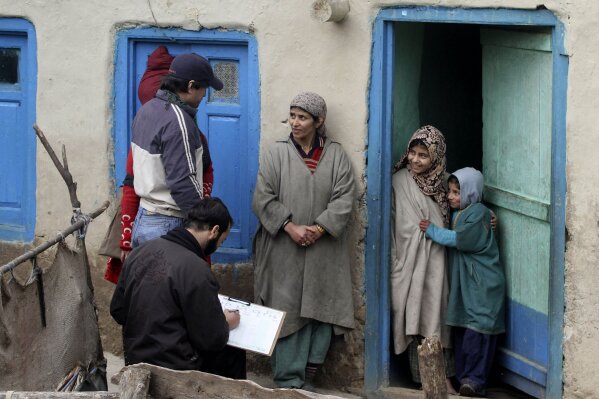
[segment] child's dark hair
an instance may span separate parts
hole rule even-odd
[[[233,224],[233,220],[227,208],[219,198],[213,197],[201,199],[188,213],[184,222],[184,227],[199,230],[208,230],[217,225],[219,226],[219,230],[222,234],[229,229]]]
[[[447,183],[452,183],[456,185],[458,188],[458,189],[460,188],[460,184],[458,178],[454,175],[450,175],[447,181],[449,182]]]
[[[414,147],[418,145],[420,145],[426,148],[428,148],[428,147],[425,142],[421,139],[413,139],[409,144],[409,148],[407,149],[411,149]]]
[[[173,93],[181,92],[188,93],[188,87],[190,80],[186,79],[182,79],[171,75],[166,75],[162,77],[161,82],[160,89],[169,91]],[[204,86],[196,81],[194,81],[193,88],[198,89]]]

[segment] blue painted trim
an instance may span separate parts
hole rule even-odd
[[[393,22],[420,22],[498,25],[543,26],[552,28],[553,80],[552,183],[550,219],[552,224],[551,255],[549,368],[548,366],[547,397],[562,397],[564,291],[565,206],[566,192],[566,119],[568,59],[564,49],[565,28],[549,10],[477,9],[434,7],[396,7],[382,9],[374,21],[369,107],[367,181],[367,205],[368,223],[366,231],[365,266],[365,284],[367,308],[365,343],[365,390],[370,392],[388,384],[390,309],[388,285],[390,224],[389,219],[390,197],[391,144],[390,105],[392,101],[392,80],[388,69],[392,62],[393,41],[388,39],[392,36]]]
[[[556,26],[559,22],[555,16],[548,10],[527,10],[505,9],[489,9],[481,8],[477,9],[419,6],[414,7],[395,7],[382,9],[376,19],[376,22],[383,21],[392,22],[419,22],[473,24],[494,25],[546,26],[551,27]]]
[[[232,263],[247,261],[251,258],[251,248],[247,249],[228,248],[224,247],[220,247],[211,257],[213,263],[221,263],[225,264]]]
[[[369,135],[367,158],[367,205],[368,225],[366,234],[365,288],[367,297],[366,306],[365,351],[365,378],[364,385],[366,391],[373,391],[382,386],[387,386],[389,378],[390,318],[389,287],[387,278],[381,277],[389,275],[390,252],[391,200],[391,175],[392,147],[391,143],[392,115],[391,105],[392,87],[391,83],[393,67],[393,30],[391,25],[386,23],[376,23],[374,32],[372,71],[378,71],[372,74],[369,100],[370,104]]]
[[[252,177],[258,174],[260,131],[260,88],[258,54],[258,46],[256,38],[248,33],[237,31],[209,30],[191,31],[180,29],[164,29],[146,27],[121,30],[116,36],[113,96],[112,98],[113,120],[114,163],[109,175],[114,178],[115,190],[119,187],[125,175],[125,168],[129,144],[126,139],[128,129],[133,120],[133,113],[137,92],[127,83],[135,79],[133,70],[130,66],[134,55],[134,42],[146,41],[159,42],[186,42],[216,44],[240,44],[248,47],[248,126],[247,137],[249,145],[247,167]],[[251,257],[250,248],[246,250],[223,249],[213,256],[220,262],[237,262],[247,260]],[[257,224],[256,218],[250,213],[249,232],[255,232]],[[255,178],[250,183],[250,192],[252,196],[255,188]],[[251,246],[251,236],[247,240]],[[243,241],[245,246],[246,239],[244,236]]]
[[[565,35],[565,29],[562,23],[557,21],[552,33],[553,61],[553,92],[552,105],[553,109],[552,120],[552,161],[551,168],[552,180],[551,203],[551,244],[550,253],[549,320],[550,325],[549,346],[549,362],[546,392],[548,398],[561,398],[563,393],[563,335],[565,300],[564,289],[565,285],[566,215],[566,129],[568,69],[569,61],[564,49]]]
[[[549,334],[550,326],[548,313],[540,312],[522,304],[508,297],[505,302],[505,310],[506,332],[498,347],[508,353],[513,353],[516,357],[520,357],[533,367],[543,371],[546,375],[549,362],[548,346],[550,339]],[[521,375],[527,375],[530,373],[527,372]],[[545,376],[542,381],[547,381]]]
[[[36,159],[37,154],[36,149],[36,136],[33,131],[32,127],[36,120],[37,72],[37,41],[35,27],[31,22],[24,19],[16,18],[0,18],[0,34],[8,33],[9,34],[26,35],[27,39],[26,47],[21,50],[26,52],[27,61],[27,79],[29,80],[26,88],[23,92],[23,96],[27,102],[26,123],[27,147],[24,152],[26,157],[26,167],[33,169],[22,171],[25,177],[24,184],[25,192],[29,194],[22,200],[23,207],[28,210],[25,216],[23,229],[9,231],[5,230],[1,232],[0,240],[31,242],[34,238],[36,218],[36,197],[37,193],[36,186]]]
[[[248,142],[249,157],[248,159],[249,163],[248,167],[250,176],[257,176],[259,167],[260,141],[261,89],[258,53],[258,44],[256,38],[250,35],[246,35],[248,48],[248,79],[250,98],[248,101]],[[250,221],[249,225],[252,235],[249,242],[253,241],[253,236],[257,229],[258,221],[253,212],[249,212]],[[256,179],[253,179],[250,183],[250,204],[254,194]],[[258,100],[251,101],[252,96]]]
[[[532,381],[523,379],[521,376],[508,370],[504,370],[502,373],[502,377],[503,381],[510,385],[515,387],[520,390],[532,396],[539,398],[561,398],[561,396],[555,397],[547,395],[546,387],[544,385],[538,384]]]
[[[502,372],[506,372],[510,371],[517,372],[518,376],[527,375],[528,380],[545,387],[547,375],[545,368],[520,356],[516,353],[503,348],[499,348],[496,354],[497,358],[502,360],[502,362],[505,366],[502,370]]]

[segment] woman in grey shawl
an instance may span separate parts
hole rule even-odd
[[[394,345],[396,355],[409,349],[410,368],[413,380],[420,383],[416,346],[423,337],[439,336],[444,349],[450,345],[449,327],[445,325],[448,299],[447,265],[445,247],[426,239],[425,235],[419,228],[420,220],[426,219],[440,226],[446,226],[448,222],[449,207],[446,195],[446,146],[444,137],[440,131],[432,126],[423,126],[414,133],[402,158],[396,165],[392,179],[393,195],[393,224],[391,282]],[[450,377],[455,374],[451,351],[445,351],[446,376]],[[448,379],[449,392],[455,392]]]
[[[339,143],[325,135],[326,104],[323,98],[314,93],[301,93],[291,101],[288,121],[292,131],[289,135],[276,141],[262,156],[253,201],[253,210],[260,222],[254,241],[255,269],[254,291],[256,303],[286,311],[287,315],[271,359],[275,383],[280,387],[311,389],[316,370],[324,361],[333,334],[344,334],[354,327],[352,290],[346,232],[355,196],[355,184],[349,160]]]

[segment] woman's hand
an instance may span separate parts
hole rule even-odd
[[[292,222],[288,222],[284,228],[285,231],[295,243],[301,246],[305,247],[312,244],[315,240],[312,232],[308,226],[302,225],[297,225]]]
[[[419,227],[422,232],[426,232],[426,231],[430,225],[431,224],[429,220],[426,220],[424,219],[420,221],[419,226]]]
[[[312,225],[307,227],[308,231],[309,229],[310,234],[309,238],[311,243],[310,245],[314,243],[324,235],[324,233],[316,226],[318,225]]]

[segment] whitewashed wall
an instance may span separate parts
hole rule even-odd
[[[226,28],[252,32],[258,41],[261,90],[261,145],[266,145],[286,130],[280,121],[287,115],[289,99],[300,90],[314,90],[326,98],[329,108],[328,123],[330,134],[342,142],[352,161],[357,177],[364,173],[371,52],[372,22],[381,7],[396,5],[427,5],[453,7],[492,7],[537,8],[538,0],[481,0],[381,1],[351,0],[351,12],[343,23],[320,23],[310,18],[310,1],[286,0],[101,0],[80,1],[74,0],[0,0],[0,15],[28,18],[36,28],[38,53],[37,121],[57,149],[60,143],[67,146],[71,170],[79,186],[79,198],[87,211],[112,198],[111,166],[113,161],[111,140],[113,69],[116,32],[121,28],[144,25],[173,26],[193,30],[205,28]],[[567,124],[568,188],[567,224],[569,235],[566,257],[565,384],[565,398],[599,397],[597,378],[599,351],[599,295],[598,291],[599,201],[598,176],[599,116],[599,4],[596,0],[562,0],[543,3],[566,25],[566,51],[570,57]],[[52,235],[69,219],[70,209],[67,191],[44,150],[38,145],[37,168],[37,238]],[[363,235],[363,210],[359,211],[352,236],[355,241],[354,279],[358,296],[362,292],[363,254],[358,243]],[[102,217],[90,227],[88,242],[92,252],[96,249],[108,223],[108,217]],[[357,384],[363,373],[359,354],[347,366],[353,370],[352,380]],[[359,319],[363,322],[363,297],[357,299]],[[360,328],[354,336],[354,344],[360,346],[363,336]],[[96,273],[101,273],[102,265],[97,264]]]

